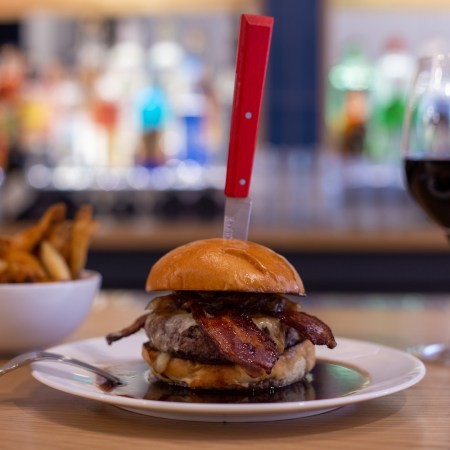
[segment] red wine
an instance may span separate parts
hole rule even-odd
[[[433,220],[440,225],[450,230],[450,155],[448,160],[416,159],[404,159],[405,170],[408,187],[414,199],[429,216]]]

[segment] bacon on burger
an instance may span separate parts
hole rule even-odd
[[[150,301],[147,313],[123,330],[109,334],[106,338],[109,344],[143,328],[149,340],[143,344],[142,355],[156,378],[171,384],[196,389],[261,389],[286,386],[301,380],[315,365],[315,344],[334,348],[336,343],[331,329],[318,318],[301,311],[299,302],[291,300],[288,296],[301,296],[305,293],[302,281],[296,270],[285,258],[266,247],[249,241],[217,239],[208,239],[193,242],[174,249],[157,261],[150,271],[146,285],[147,291],[168,291]]]

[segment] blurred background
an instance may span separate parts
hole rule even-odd
[[[150,265],[166,251],[189,240],[221,236],[228,137],[234,82],[235,54],[241,13],[267,14],[275,17],[275,24],[251,192],[253,203],[250,239],[272,247],[289,258],[300,271],[308,291],[450,291],[450,260],[444,235],[423,214],[405,192],[400,161],[401,130],[408,91],[419,56],[450,50],[450,5],[444,0],[363,1],[349,0],[189,0],[126,0],[2,0],[0,9],[0,230],[6,234],[39,217],[50,203],[64,200],[70,211],[83,202],[93,203],[100,226],[95,237],[88,266],[102,271],[105,287],[142,289]]]

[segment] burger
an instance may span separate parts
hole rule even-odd
[[[319,319],[302,311],[298,298],[305,295],[303,283],[298,273],[286,259],[269,248],[253,242],[233,239],[207,239],[193,242],[176,248],[159,259],[151,269],[146,282],[146,290],[158,293],[148,304],[146,313],[129,326],[106,336],[108,344],[143,329],[149,339],[142,346],[142,355],[156,379],[173,385],[194,389],[265,389],[287,386],[302,380],[315,364],[315,344],[334,348],[336,343],[331,329]]]

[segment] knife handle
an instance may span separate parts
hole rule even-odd
[[[273,23],[273,17],[242,14],[241,20],[236,65],[236,74],[231,122],[225,191],[225,196],[244,198],[248,196],[251,178],[264,85],[269,54]]]

